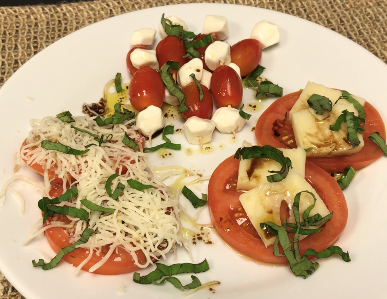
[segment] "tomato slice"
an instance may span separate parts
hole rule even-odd
[[[273,255],[273,245],[266,248],[264,244],[253,227],[244,210],[239,200],[239,195],[242,193],[236,191],[236,182],[238,174],[239,160],[229,157],[218,166],[213,173],[210,179],[208,189],[208,201],[211,218],[215,228],[222,239],[232,247],[241,253],[255,260],[266,263],[279,264],[288,264],[286,257],[277,257]],[[306,161],[306,172],[305,177],[322,199],[333,216],[331,220],[326,223],[324,229],[318,233],[307,237],[299,242],[300,253],[303,254],[307,248],[312,248],[319,252],[334,244],[345,227],[348,216],[348,211],[346,202],[343,193],[334,179],[326,172],[312,163]]]
[[[367,115],[365,129],[363,133],[363,137],[365,145],[362,150],[355,154],[347,156],[315,158],[307,158],[307,160],[314,163],[328,172],[341,172],[349,165],[356,169],[364,168],[382,156],[383,154],[379,147],[368,138],[369,135],[374,132],[379,132],[380,136],[386,139],[386,130],[383,120],[378,112],[370,103],[366,102],[364,108]],[[278,137],[273,130],[273,124],[278,120],[284,120],[286,112],[289,115],[289,112],[300,95],[302,91],[298,91],[284,96],[278,99],[269,106],[262,114],[258,120],[255,129],[255,135],[259,144],[264,145],[270,145],[277,148],[286,148],[290,146],[284,144]]]

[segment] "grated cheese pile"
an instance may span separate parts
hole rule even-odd
[[[161,180],[157,179],[146,160],[147,155],[141,151],[135,151],[121,142],[125,132],[132,139],[139,139],[139,135],[134,124],[134,120],[128,120],[122,124],[99,127],[93,118],[86,116],[74,117],[75,121],[69,124],[54,117],[45,117],[43,120],[31,120],[32,129],[21,149],[21,158],[29,165],[38,163],[44,168],[44,182],[47,195],[51,187],[48,169],[55,171],[56,175],[63,180],[63,187],[76,184],[78,189],[78,196],[69,201],[63,202],[59,205],[86,209],[90,214],[89,221],[82,221],[77,218],[67,217],[75,223],[70,234],[70,241],[77,241],[85,228],[90,228],[96,231],[95,235],[91,236],[88,242],[80,246],[88,248],[98,254],[102,246],[110,245],[110,249],[104,258],[88,271],[92,272],[99,268],[109,257],[117,246],[122,246],[131,254],[137,266],[144,268],[160,258],[164,258],[168,252],[174,249],[177,244],[187,246],[186,240],[179,232],[180,226],[178,200]],[[76,156],[62,153],[58,151],[44,149],[39,146],[43,140],[58,142],[79,150],[85,150],[86,145],[93,144],[97,145],[88,147],[89,151],[85,154]],[[106,180],[118,170],[121,175],[113,180],[111,188],[114,191],[120,181],[125,186],[123,193],[115,200],[108,196],[105,187]],[[112,214],[89,210],[80,203],[81,199],[86,199],[98,205],[116,210]],[[71,125],[100,136],[112,134],[112,139],[106,143],[99,145],[89,134],[73,129]],[[127,182],[129,178],[154,187],[141,191],[130,188]],[[146,258],[146,264],[140,264],[135,253],[138,250],[142,251]]]

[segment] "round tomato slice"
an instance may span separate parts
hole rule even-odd
[[[99,268],[93,272],[94,274],[113,275],[128,273],[140,269],[135,263],[131,254],[125,250],[122,246],[118,246],[106,262]],[[66,228],[55,227],[46,230],[45,235],[52,249],[57,253],[58,253],[60,249],[73,244],[69,241],[70,237]],[[65,256],[61,259],[76,267],[88,257],[89,253],[89,249],[85,248],[79,248],[65,255]],[[94,265],[102,259],[104,258],[110,247],[108,246],[103,247],[99,256],[94,253],[92,257],[82,268],[82,270],[87,271]],[[49,196],[56,197],[62,194],[63,192],[61,185],[57,184],[52,187]],[[139,264],[146,264],[146,259],[142,251],[137,251],[136,253]],[[70,220],[66,216],[60,215],[55,216],[55,221],[61,221],[65,223],[70,223]],[[48,218],[45,225],[49,225],[53,218]]]
[[[236,183],[238,174],[239,160],[229,157],[216,168],[209,181],[208,194],[208,201],[211,218],[215,228],[222,239],[239,252],[255,260],[266,263],[279,264],[288,264],[286,257],[277,257],[273,255],[273,245],[266,248],[264,244],[253,227],[244,210],[239,200],[239,196],[241,192],[236,191]],[[326,172],[312,163],[306,161],[306,179],[316,191],[324,202],[330,212],[333,212],[333,217],[325,225],[324,229],[316,234],[310,235],[299,242],[300,253],[303,254],[307,248],[311,248],[317,251],[323,250],[334,244],[345,227],[347,221],[348,215],[347,205],[343,193],[334,179]]]
[[[341,172],[349,165],[356,169],[364,168],[382,156],[383,154],[379,147],[368,138],[371,133],[378,132],[382,138],[386,139],[386,130],[383,120],[378,112],[370,103],[366,102],[364,108],[367,115],[365,129],[363,132],[364,146],[362,150],[352,155],[335,157],[311,158],[307,158],[307,160],[314,163],[328,172]],[[285,138],[290,136],[276,136],[275,130],[273,130],[273,124],[278,120],[284,121],[285,115],[290,113],[289,112],[301,94],[301,90],[284,96],[278,99],[269,106],[263,113],[258,120],[255,129],[255,135],[259,144],[264,145],[270,145],[277,148],[287,148],[289,146],[280,141],[281,137]],[[285,122],[287,124],[291,126],[290,122]]]

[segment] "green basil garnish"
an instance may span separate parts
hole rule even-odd
[[[115,84],[116,92],[118,93],[122,91],[121,78],[121,73],[117,73],[115,77],[115,82],[114,80]]]
[[[266,99],[266,98],[274,96],[275,97],[281,97],[283,94],[283,88],[275,84],[274,84],[270,81],[264,81],[259,84],[257,93],[256,94],[256,98],[261,99]]]
[[[162,14],[161,20],[161,24],[164,29],[165,33],[169,36],[176,36],[180,39],[186,38],[191,39],[192,39],[197,36],[196,35],[195,33],[187,31],[185,31],[181,25],[173,25],[171,21],[168,19],[164,18],[164,14]]]
[[[252,115],[243,111],[244,104],[242,104],[241,108],[239,110],[239,115],[243,118],[247,120],[249,120],[250,119]]]
[[[179,150],[181,149],[181,145],[180,144],[176,144],[169,142],[167,142],[150,148],[144,148],[144,152],[147,151],[153,152],[158,150],[162,148],[168,148],[174,150]]]
[[[362,134],[365,128],[364,121],[365,120],[354,115],[354,112],[349,112],[348,110],[344,110],[340,116],[337,119],[334,125],[331,125],[330,128],[333,131],[338,131],[340,128],[342,123],[345,122],[347,126],[347,139],[350,144],[354,147],[359,145],[360,141],[357,135],[357,133]]]
[[[277,171],[268,171],[276,174],[268,176],[267,177],[268,182],[275,182],[282,181],[288,174],[289,170],[292,166],[291,160],[283,155],[283,152],[269,145],[263,146],[256,146],[239,148],[233,157],[239,160],[241,156],[243,159],[258,158],[267,158],[272,159],[276,161],[281,164],[281,170]]]
[[[123,108],[123,112],[121,112],[121,108],[122,104],[120,103],[116,103],[114,107],[115,113],[110,117],[104,119],[104,120],[99,116],[96,117],[95,120],[98,126],[102,127],[111,124],[120,124],[124,122],[124,121],[128,119],[132,119],[136,116],[134,112],[127,109]]]
[[[265,67],[258,65],[250,74],[245,80],[244,82],[246,87],[251,88],[258,88],[259,85],[255,78],[257,78],[262,74],[265,69]]]
[[[207,34],[209,35],[205,35],[202,39],[195,41],[197,40],[188,41],[190,42],[185,42],[185,46],[186,50],[191,48],[196,49],[202,48],[214,42],[211,34]]]
[[[77,247],[79,245],[87,243],[91,235],[95,234],[95,231],[89,228],[86,228],[82,233],[81,237],[74,243],[73,244],[63,248],[59,250],[58,254],[48,263],[45,263],[43,259],[39,259],[38,263],[37,261],[32,260],[33,267],[42,267],[43,270],[49,270],[55,267],[63,257],[65,255],[75,250]]]
[[[342,175],[337,181],[337,182],[341,189],[342,190],[346,189],[349,185],[355,175],[355,171],[352,167],[348,165],[344,170],[343,174]]]
[[[196,58],[200,58],[200,53],[196,50],[193,48],[189,48],[187,49],[186,50],[186,54],[182,57],[185,58],[193,59]]]
[[[346,91],[345,90],[341,90],[342,94],[340,98],[338,99],[344,99],[353,104],[355,108],[358,112],[358,117],[361,118],[365,119],[366,117],[366,113],[363,106],[356,100]]]
[[[114,179],[120,175],[116,174],[113,174],[108,178],[106,182],[105,187],[107,193],[112,199],[116,199],[121,195],[125,188],[125,185],[120,182],[118,184],[113,193],[111,189],[111,184]]]
[[[182,189],[182,194],[190,201],[194,208],[197,208],[203,206],[207,203],[207,196],[206,194],[202,194],[202,198],[201,199],[194,194],[190,189],[185,186]]]
[[[169,135],[174,133],[174,125],[167,125],[169,126],[165,126],[162,132],[162,139],[166,142],[172,143],[171,142],[171,140],[165,135]]]
[[[203,90],[200,83],[196,78],[194,73],[192,73],[191,75],[190,73],[190,77],[194,80],[193,81],[196,85],[198,89],[199,95],[199,101],[202,101],[203,99],[204,93],[203,95]]]
[[[124,144],[129,147],[131,148],[135,151],[139,150],[138,149],[138,144],[134,141],[136,140],[130,137],[129,137],[125,132],[122,140],[123,144]]]
[[[41,143],[41,147],[46,149],[49,150],[53,150],[61,152],[66,154],[75,155],[81,155],[86,153],[90,150],[88,149],[84,150],[80,150],[74,149],[69,146],[64,145],[58,142],[54,142],[47,140],[43,140]]]
[[[367,137],[373,142],[382,150],[383,154],[387,156],[387,146],[385,140],[380,136],[379,132],[374,132]]]
[[[99,205],[95,204],[92,202],[86,199],[82,199],[81,202],[83,205],[92,211],[96,211],[108,213],[114,213],[115,211],[114,209],[110,208],[106,208]]]
[[[57,118],[64,122],[68,123],[75,122],[74,118],[73,118],[71,113],[69,111],[65,111],[65,112],[60,113],[56,115]]]
[[[87,221],[89,218],[89,213],[84,209],[78,209],[78,208],[62,206],[49,205],[48,204],[47,209],[55,214],[59,214],[66,215],[73,217],[79,218],[81,220]]]
[[[128,179],[127,182],[131,188],[136,190],[141,191],[152,188],[154,187],[151,185],[142,184],[142,183],[138,181],[133,179]]]
[[[320,115],[324,114],[325,111],[329,111],[328,112],[332,111],[332,103],[329,98],[316,94],[312,94],[307,101],[308,105],[316,111],[316,114]]]
[[[144,276],[140,276],[140,274],[136,272],[133,275],[133,282],[141,284],[154,284],[158,285],[162,284],[166,281],[170,282],[177,288],[181,290],[188,289],[193,289],[201,286],[201,282],[196,276],[192,275],[192,282],[184,286],[181,283],[177,278],[173,277],[173,275],[188,273],[199,273],[204,272],[209,270],[209,266],[207,260],[205,260],[199,264],[183,263],[173,264],[169,266],[157,263],[156,264],[156,269],[148,274]],[[161,282],[157,280],[162,279]]]

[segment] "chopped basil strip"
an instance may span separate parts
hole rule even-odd
[[[342,175],[337,181],[337,182],[341,189],[342,190],[346,189],[349,185],[355,175],[355,171],[352,167],[348,165],[344,170],[343,174]]]
[[[358,133],[361,134],[365,127],[364,123],[364,119],[358,117],[354,115],[354,112],[349,112],[348,110],[344,110],[340,116],[336,120],[335,124],[330,126],[330,129],[334,131],[338,131],[339,130],[342,123],[345,122],[347,126],[347,141],[354,147],[358,146],[360,143],[360,141],[357,135]]]
[[[92,211],[96,211],[108,213],[114,213],[115,211],[114,209],[110,208],[106,208],[99,205],[95,204],[92,202],[86,199],[82,199],[81,202],[83,205]]]
[[[190,189],[185,186],[182,189],[182,194],[190,201],[194,208],[197,208],[203,206],[207,203],[207,196],[206,194],[202,194],[202,199],[201,199],[194,194]]]
[[[171,140],[165,135],[169,135],[174,133],[174,125],[169,125],[165,127],[164,128],[162,132],[162,139],[166,142],[172,143],[171,142]]]
[[[181,283],[177,278],[173,277],[175,275],[187,273],[199,273],[204,272],[209,270],[209,266],[206,258],[204,261],[198,264],[184,263],[173,264],[169,266],[157,263],[156,264],[156,269],[148,274],[144,276],[140,276],[140,274],[136,272],[133,275],[133,282],[141,284],[154,284],[159,285],[167,281],[173,284],[177,288],[181,290],[188,289],[193,289],[201,286],[201,283],[197,277],[192,275],[192,282],[184,286]],[[163,279],[162,280],[158,282],[159,279]]]
[[[56,115],[57,118],[64,122],[68,123],[75,122],[74,118],[73,120],[72,114],[68,111],[66,111],[61,113],[60,113]]]
[[[111,135],[110,133],[105,139],[103,134],[100,136],[84,129],[79,128],[72,125],[71,124],[71,128],[75,129],[76,130],[87,134],[93,137],[99,144],[100,147],[102,143],[106,143],[112,139],[113,137],[112,133]],[[96,144],[90,144],[86,146],[85,147],[87,148]]]
[[[115,77],[115,84],[116,92],[118,93],[122,91],[121,80],[121,73],[117,73]]]
[[[180,62],[170,61],[167,62],[170,67],[171,70],[179,70],[180,64]]]
[[[123,108],[121,112],[121,108],[122,104],[120,103],[116,103],[114,107],[115,113],[110,117],[104,119],[104,120],[99,116],[96,117],[95,120],[98,126],[102,127],[111,124],[120,124],[124,122],[124,121],[128,119],[132,119],[136,116],[134,112],[124,108]]]
[[[181,113],[189,109],[186,107],[185,102],[185,98],[184,94],[181,90],[179,85],[174,81],[170,72],[171,63],[172,62],[168,61],[161,67],[159,72],[164,83],[170,94],[174,96],[178,99],[180,103],[179,112]]]
[[[316,114],[320,115],[324,114],[325,111],[332,111],[332,103],[329,98],[316,94],[312,94],[307,101],[308,105],[316,111]]]
[[[114,179],[120,175],[116,174],[112,174],[107,180],[105,186],[106,191],[109,196],[113,199],[117,199],[121,194],[123,191],[125,187],[125,185],[120,182],[118,184],[113,193],[111,189],[111,184]]]
[[[258,88],[259,85],[257,81],[256,80],[263,72],[265,69],[265,67],[258,65],[250,74],[245,80],[245,86],[249,88]]]
[[[185,31],[181,25],[173,25],[171,21],[168,19],[164,18],[164,13],[161,18],[161,24],[164,29],[165,33],[169,36],[176,36],[180,39],[186,38],[191,39],[192,39],[197,36],[196,35],[195,33],[187,31]]]
[[[275,84],[274,84],[270,81],[264,81],[260,84],[259,84],[257,93],[256,94],[256,98],[260,99],[264,99],[272,96],[279,97],[281,97],[283,94],[283,88]]]
[[[84,129],[79,128],[72,125],[71,124],[71,128],[75,129],[76,130],[87,134],[91,136],[96,140],[98,141],[100,137],[98,137],[100,136]]]
[[[308,152],[312,150],[313,148],[314,147],[310,147],[305,149],[304,148],[305,152]]]
[[[203,90],[200,83],[196,78],[195,74],[193,73],[189,75],[191,76],[189,77],[192,77],[193,81],[196,85],[198,89],[199,93],[199,101],[202,101],[203,99],[204,93],[203,95]]]
[[[34,267],[42,267],[43,270],[49,270],[55,267],[63,257],[65,255],[75,250],[77,247],[79,245],[87,243],[89,239],[92,234],[95,234],[95,231],[89,228],[86,228],[82,233],[81,237],[74,243],[73,244],[63,248],[59,250],[58,254],[48,263],[45,263],[43,259],[39,259],[39,261],[37,262],[33,260],[32,263]]]
[[[249,120],[250,119],[252,115],[243,111],[244,104],[242,104],[241,108],[239,110],[239,115],[243,118],[247,120]]]
[[[387,157],[387,146],[385,141],[380,135],[378,132],[371,133],[368,137],[371,141],[375,143],[381,149],[385,156],[386,155]]]
[[[366,117],[366,113],[363,106],[356,100],[346,91],[341,89],[342,95],[339,99],[344,99],[353,104],[355,108],[358,112],[358,117],[361,118],[365,119]]]
[[[66,215],[73,217],[79,218],[81,220],[87,221],[89,218],[89,213],[84,209],[78,209],[78,208],[62,206],[49,205],[48,204],[47,209],[55,214],[59,214]]]
[[[135,151],[139,150],[138,149],[138,145],[135,141],[135,139],[131,138],[130,138],[125,132],[122,140],[123,144],[124,144],[129,147],[133,149]]]
[[[209,35],[206,35],[201,39],[197,41],[195,40],[190,41],[185,43],[185,46],[186,50],[190,48],[197,49],[202,48],[208,45],[209,44],[213,43],[213,39],[211,34],[207,34]]]
[[[75,155],[81,155],[86,153],[90,150],[88,149],[84,150],[80,150],[74,149],[69,146],[66,146],[58,142],[52,142],[48,140],[43,140],[41,143],[41,147],[46,149],[49,150],[55,150],[66,154]]]
[[[286,257],[290,265],[292,272],[297,276],[305,278],[314,273],[318,269],[319,265],[317,262],[312,262],[308,259],[308,255],[314,256],[318,258],[323,258],[331,256],[333,254],[337,254],[341,256],[344,261],[349,262],[350,258],[348,253],[344,253],[340,247],[336,246],[332,246],[321,252],[317,252],[313,249],[309,249],[301,256],[298,245],[299,235],[302,235],[304,231],[313,231],[306,229],[301,229],[303,225],[307,226],[315,224],[317,218],[322,219],[326,219],[327,217],[322,218],[319,214],[309,217],[310,212],[314,206],[313,204],[306,209],[303,215],[304,222],[300,223],[299,203],[302,192],[310,193],[314,199],[314,203],[316,202],[315,196],[310,191],[301,191],[295,196],[292,208],[296,224],[292,224],[296,227],[290,232],[294,232],[293,242],[291,242],[286,227],[289,224],[285,222],[281,227],[271,222],[265,222],[260,224],[261,228],[266,229],[271,233],[277,236],[274,243],[273,252],[274,256],[279,256]],[[279,243],[283,249],[284,254],[279,253]]]
[[[200,57],[200,53],[196,50],[193,48],[190,48],[186,49],[186,51],[187,54],[183,56],[183,58],[187,58],[191,59],[198,58]]]
[[[141,191],[151,188],[153,188],[153,186],[151,185],[142,184],[142,183],[137,181],[133,179],[128,179],[127,182],[131,188],[136,190]]]
[[[239,159],[241,156],[243,159],[258,158],[267,158],[272,159],[276,161],[281,164],[281,170],[277,171],[268,171],[276,174],[268,176],[267,177],[268,182],[275,182],[282,181],[288,174],[289,170],[292,166],[291,160],[283,155],[283,152],[269,145],[264,146],[256,146],[240,148],[237,151],[234,156],[234,158]]]
[[[149,148],[144,148],[144,152],[147,151],[153,152],[158,150],[162,148],[168,148],[174,150],[180,150],[182,145],[169,142],[165,142],[165,143]]]

